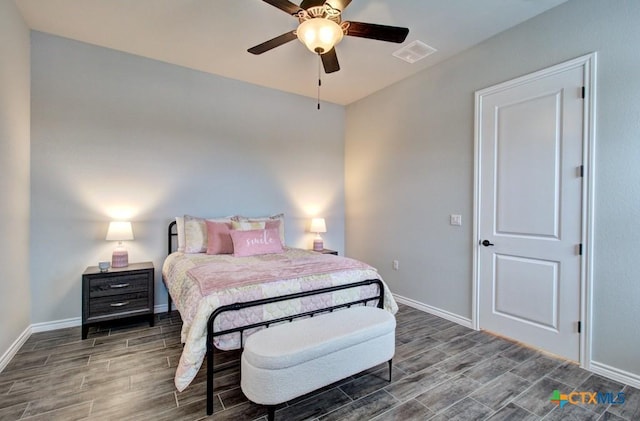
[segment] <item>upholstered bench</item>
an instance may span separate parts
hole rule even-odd
[[[358,306],[279,325],[262,330],[248,337],[241,358],[241,389],[250,401],[269,406],[269,421],[275,418],[275,406],[384,362],[389,362],[389,380],[391,380],[391,360],[395,351],[395,317],[390,313],[376,307]]]

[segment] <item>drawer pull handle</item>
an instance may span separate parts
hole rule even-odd
[[[122,283],[120,284],[114,284],[110,285],[110,288],[114,289],[121,288],[125,288],[131,285],[128,283]]]
[[[125,301],[123,302],[115,303],[111,303],[110,306],[113,307],[120,307],[125,306],[129,304],[129,301]]]

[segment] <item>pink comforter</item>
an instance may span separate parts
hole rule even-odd
[[[259,260],[245,260],[239,257],[238,262],[228,263],[210,263],[192,268],[187,273],[198,285],[203,296],[208,295],[213,292],[228,288],[234,288],[262,283],[298,278],[310,275],[328,273],[354,269],[365,270],[373,268],[362,262],[353,259],[331,255],[317,255],[292,258],[286,255],[276,254],[257,256]]]

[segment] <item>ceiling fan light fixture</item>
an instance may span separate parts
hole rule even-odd
[[[296,33],[299,40],[311,51],[315,53],[322,54],[329,51],[342,40],[344,34],[341,26],[337,23],[331,20],[323,18],[312,18],[302,22],[298,27]]]

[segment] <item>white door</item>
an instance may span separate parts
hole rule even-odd
[[[580,356],[580,338],[577,325],[580,318],[581,288],[582,178],[584,110],[583,87],[585,83],[583,66],[542,75],[536,74],[477,93],[477,136],[478,170],[477,223],[478,247],[476,260],[479,328],[509,337],[566,358],[578,361]]]

